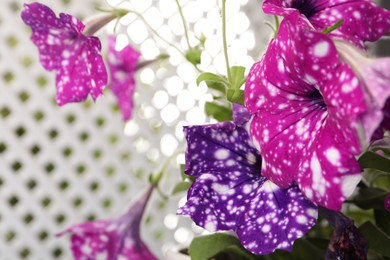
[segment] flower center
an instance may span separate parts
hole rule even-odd
[[[327,107],[322,96],[322,95],[319,90],[315,89],[313,89],[313,91],[308,94],[308,96],[312,102],[312,103],[321,108],[325,108]]]
[[[314,4],[312,0],[293,0],[292,7],[299,10],[301,14],[304,14],[309,20],[316,12]]]

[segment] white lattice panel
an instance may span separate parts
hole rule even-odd
[[[29,39],[30,32],[20,19],[22,0],[1,0],[0,5],[0,178],[0,259],[71,259],[67,237],[55,238],[54,234],[73,224],[92,219],[107,218],[119,214],[147,183],[148,174],[157,170],[177,147],[183,147],[182,126],[188,124],[202,124],[207,120],[203,113],[204,102],[210,98],[204,86],[197,87],[194,81],[197,73],[177,52],[147,31],[144,24],[131,15],[124,17],[117,30],[126,40],[128,32],[130,42],[144,54],[145,59],[151,59],[162,52],[168,52],[171,56],[168,63],[147,68],[137,75],[136,111],[133,120],[125,124],[116,110],[114,97],[109,91],[95,103],[89,102],[58,107],[54,103],[54,73],[48,73],[39,65],[37,50]],[[242,0],[238,1],[228,1],[230,22],[229,49],[233,64],[248,66],[259,56],[270,36],[270,30],[265,26],[260,13],[260,2]],[[165,202],[156,193],[148,209],[143,236],[157,255],[162,256],[162,251],[175,244],[189,242],[194,233],[187,221],[174,215],[179,196]],[[223,57],[221,52],[220,13],[217,1],[211,0],[196,1],[180,1],[189,20],[191,42],[202,33],[208,38],[201,68],[206,71],[215,71],[215,65],[224,73]],[[110,4],[130,8],[143,13],[153,27],[171,42],[186,49],[181,21],[174,0],[133,0],[129,1],[110,1]],[[94,4],[106,5],[104,1],[91,0],[77,1],[66,0],[58,1],[41,1],[57,12],[66,12],[84,19],[93,13]],[[174,161],[162,189],[168,194],[178,177],[178,172]],[[106,33],[112,32],[113,24],[99,34],[103,41]]]

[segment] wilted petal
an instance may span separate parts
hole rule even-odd
[[[123,120],[127,120],[131,118],[133,106],[133,96],[135,88],[135,73],[137,68],[137,64],[140,56],[140,53],[134,49],[129,45],[118,51],[115,49],[116,41],[116,37],[113,36],[108,38],[109,47],[107,55],[108,61],[108,67],[110,71],[110,79],[109,86],[115,95],[118,101],[118,104],[122,114]]]
[[[40,3],[33,3],[29,4],[25,4],[21,16],[24,22],[31,27],[32,31],[31,39],[38,48],[41,63],[46,70],[57,70],[56,78],[57,96],[56,100],[59,105],[63,105],[70,102],[77,102],[85,100],[90,92],[94,100],[102,94],[102,91],[107,81],[107,73],[102,58],[100,54],[101,46],[99,39],[92,36],[85,36],[81,33],[84,29],[84,24],[75,17],[61,13],[58,19],[50,8]]]
[[[367,0],[265,0],[263,7],[265,13],[284,16],[297,11],[305,17],[309,19],[314,28],[320,31],[335,24],[338,20],[343,20],[343,24],[336,30],[330,33],[331,35],[348,41],[360,47],[364,47],[364,41],[376,41],[390,30],[390,11],[376,5],[373,1]]]
[[[390,58],[369,58],[363,53],[352,46],[344,42],[337,41],[336,45],[342,58],[351,66],[358,78],[362,86],[367,105],[367,109],[364,114],[361,115],[362,124],[367,144],[372,140],[375,133],[381,126],[390,131],[390,104],[389,100],[390,96]]]
[[[327,254],[326,259],[350,259],[363,260],[367,259],[368,247],[367,242],[361,233],[354,224],[352,220],[348,218],[340,212],[331,211],[320,207],[319,210],[320,214],[325,217],[328,221],[334,228],[333,235],[328,246]]]
[[[359,116],[367,109],[359,83],[352,70],[344,63],[340,61],[334,44],[327,36],[304,27],[295,26],[299,16],[294,14],[285,18],[281,25],[277,39],[272,41],[263,59],[252,67],[245,87],[245,100],[249,111],[255,115],[251,125],[251,135],[259,143],[263,157],[262,174],[281,187],[288,188],[295,180],[303,192],[314,202],[332,209],[340,209],[342,201],[352,192],[359,179],[360,168],[354,156],[360,153],[361,146],[358,134]],[[348,180],[347,184],[343,184],[342,180]],[[326,193],[331,190],[338,193]]]

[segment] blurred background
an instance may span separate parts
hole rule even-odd
[[[151,60],[162,52],[172,55],[167,62],[157,63],[138,72],[133,119],[126,123],[122,122],[113,94],[109,91],[95,103],[90,101],[58,107],[55,103],[55,73],[45,71],[39,63],[37,47],[30,41],[30,29],[21,21],[20,14],[24,2],[19,0],[1,0],[0,6],[0,259],[71,259],[68,237],[55,238],[55,234],[74,224],[90,220],[111,218],[120,215],[128,206],[131,200],[146,186],[149,174],[160,169],[163,164],[177,149],[184,151],[182,125],[209,123],[204,113],[204,103],[212,98],[204,85],[196,86],[197,71],[176,51],[154,36],[135,15],[128,15],[122,18],[116,29],[119,44],[123,46],[129,43],[141,52],[143,60]],[[41,1],[57,13],[62,12],[86,19],[96,14],[95,6],[106,8],[113,6],[132,9],[142,14],[149,24],[166,39],[185,51],[187,47],[184,37],[184,32],[175,0],[100,0],[63,0],[51,1]],[[228,37],[231,65],[251,66],[260,56],[273,33],[264,23],[266,18],[262,14],[260,1],[238,0],[228,2]],[[169,247],[187,245],[200,231],[188,219],[174,215],[179,203],[183,203],[184,193],[169,198],[165,200],[155,192],[145,215],[142,236],[155,254],[161,257]],[[206,36],[206,50],[202,54],[202,63],[199,67],[204,71],[225,74],[221,37],[220,1],[213,0],[181,1],[184,14],[189,24],[191,43],[198,44],[197,37]],[[182,154],[173,160],[162,184],[162,192],[168,196],[180,175],[177,163],[185,163]],[[106,36],[114,33],[115,21],[97,33],[103,44],[102,55],[106,52]]]

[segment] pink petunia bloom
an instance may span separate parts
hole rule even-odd
[[[122,114],[123,121],[129,120],[131,117],[134,104],[133,103],[133,96],[135,89],[135,73],[137,69],[137,66],[140,55],[140,53],[134,49],[129,45],[119,51],[115,49],[116,41],[116,37],[112,36],[108,38],[108,42],[109,46],[107,56],[107,61],[110,74],[109,88],[113,91],[117,99],[118,105]]]
[[[372,0],[264,0],[263,9],[265,13],[281,16],[284,16],[297,11],[304,17],[310,20],[315,29],[320,31],[335,24],[338,20],[343,20],[343,24],[330,35],[343,39],[360,47],[364,47],[364,42],[377,40],[390,30],[390,11],[377,6]]]
[[[90,260],[101,259],[114,260],[118,259],[145,260],[155,260],[157,259],[140,238],[140,225],[144,210],[153,190],[153,186],[150,186],[146,192],[139,199],[135,201],[126,214],[117,219],[109,220],[102,220],[75,225],[57,235],[60,236],[69,233],[71,234],[71,249],[76,260],[86,259]]]
[[[104,87],[107,82],[107,73],[100,53],[101,49],[101,44],[98,38],[93,36],[87,36],[83,34],[84,24],[75,17],[62,13],[57,18],[54,12],[48,7],[39,3],[33,3],[29,4],[24,4],[24,9],[21,14],[23,21],[32,28],[32,33],[31,39],[38,48],[40,60],[43,67],[49,71],[56,70],[56,82],[57,94],[56,101],[59,106],[72,102],[77,102],[85,100],[89,93],[95,101],[101,94]]]
[[[361,169],[355,157],[362,150],[358,130],[360,117],[367,109],[362,88],[355,86],[360,84],[358,79],[348,65],[340,59],[335,45],[328,36],[315,31],[308,25],[296,26],[300,17],[295,12],[283,20],[277,38],[271,42],[263,58],[253,66],[249,74],[245,89],[245,104],[254,117],[251,126],[251,135],[259,144],[263,157],[262,174],[280,187],[285,188],[297,183],[301,191],[316,204],[335,210],[340,210],[342,203],[353,191],[361,178]],[[348,93],[342,90],[349,86]]]
[[[364,137],[366,141],[366,145],[368,145],[370,141],[383,137],[383,133],[382,128],[390,131],[390,58],[370,58],[353,46],[343,41],[336,41],[335,44],[339,52],[340,56],[353,70],[360,82],[364,93],[367,105],[367,109],[365,113],[361,115],[362,124]],[[359,85],[347,85],[342,87],[343,92],[348,93]]]

